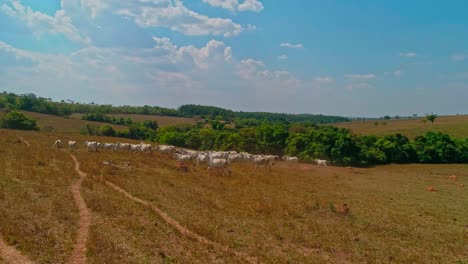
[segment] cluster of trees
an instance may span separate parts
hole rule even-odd
[[[87,124],[81,128],[80,133],[86,135],[106,136],[113,137],[118,137],[142,140],[157,141],[157,133],[158,125],[155,121],[135,122],[132,121],[127,130],[115,130],[112,126],[108,125],[100,126],[95,126],[91,124]]]
[[[265,121],[272,123],[286,123],[309,122],[320,124],[343,122],[348,122],[351,120],[346,117],[305,114],[295,114],[277,113],[255,112],[237,112],[230,110],[212,106],[195,105],[191,104],[179,106],[178,110],[182,115],[190,117],[197,116],[203,117],[210,120],[218,120],[233,121],[237,124],[241,122],[258,121],[262,122]]]
[[[225,128],[221,130],[199,126],[194,127],[186,126],[177,126],[161,128],[158,132],[156,140],[161,143],[201,150],[233,150],[259,154],[269,154],[297,156],[302,160],[310,161],[316,158],[321,158],[329,160],[336,164],[343,165],[357,165],[361,166],[394,163],[468,163],[468,139],[454,139],[447,135],[439,132],[430,132],[411,141],[406,137],[400,134],[395,134],[382,137],[370,135],[362,136],[354,135],[348,130],[329,126],[303,125],[298,124],[288,125],[265,123],[255,127],[248,127],[239,129]]]
[[[76,103],[72,101],[67,101],[55,102],[48,98],[38,97],[33,94],[29,94],[17,95],[13,93],[4,92],[0,94],[0,108],[5,108],[8,110],[20,110],[36,112],[66,117],[74,113],[78,113],[96,115],[96,113],[107,114],[133,114],[174,116],[183,117],[194,117],[199,116],[209,120],[215,120],[236,121],[240,123],[247,123],[253,120],[262,122],[265,121],[273,123],[284,123],[311,122],[320,124],[351,121],[346,117],[318,115],[304,114],[264,113],[262,112],[236,112],[218,107],[195,105],[184,105],[176,109],[172,109],[146,105],[142,106],[120,106]],[[94,118],[90,115],[89,118]]]
[[[11,111],[4,116],[0,119],[0,128],[14,129],[21,130],[39,130],[35,120],[31,118],[24,115],[23,113],[15,111]]]
[[[98,113],[93,113],[85,114],[82,116],[82,120],[93,121],[94,121],[113,124],[120,125],[128,126],[133,124],[134,123],[132,119],[130,118],[122,118],[124,117],[117,118],[114,116],[110,116],[103,114],[105,113],[96,112]]]

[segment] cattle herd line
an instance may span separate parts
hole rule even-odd
[[[271,168],[275,162],[281,160],[294,163],[300,162],[298,158],[286,156],[281,157],[276,155],[255,155],[244,152],[239,153],[235,151],[200,151],[178,148],[174,146],[166,145],[159,145],[154,147],[150,144],[142,143],[138,144],[124,143],[108,143],[85,141],[84,144],[88,152],[97,152],[100,150],[112,151],[116,152],[145,153],[151,154],[155,151],[160,154],[171,156],[176,159],[178,163],[184,166],[195,162],[195,166],[206,165],[208,170],[215,169],[223,169],[223,174],[227,171],[230,175],[229,165],[234,163],[249,164],[253,164],[255,168],[262,167],[271,171]],[[68,146],[71,151],[78,149],[78,145],[77,141],[68,141]],[[52,146],[59,150],[65,146],[61,140],[56,140]],[[327,160],[316,159],[317,166],[327,166]]]

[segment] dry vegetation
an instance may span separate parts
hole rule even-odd
[[[197,119],[193,118],[179,117],[164,116],[154,115],[149,115],[127,114],[120,114],[112,115],[114,114],[109,114],[109,116],[114,116],[117,118],[123,117],[124,118],[130,118],[134,121],[138,122],[147,121],[156,121],[160,127],[168,126],[173,125],[193,125],[197,124]],[[71,114],[71,118],[77,119],[81,119],[83,115],[81,114],[76,114]]]
[[[124,189],[134,196],[149,202],[197,234],[268,263],[458,263],[468,262],[468,200],[467,189],[458,185],[468,185],[468,165],[390,165],[366,169],[326,167],[318,167],[306,164],[278,163],[270,173],[244,166],[234,166],[232,176],[222,176],[214,172],[206,173],[204,168],[190,168],[188,172],[177,170],[174,160],[158,155],[153,155],[103,152],[87,154],[81,144],[85,137],[77,136],[81,146],[76,155],[88,177],[83,183],[82,193],[90,209],[92,216],[88,253],[88,263],[241,263],[245,261],[233,255],[182,236],[149,208],[130,200],[105,184],[105,179]],[[66,139],[64,135],[0,130],[0,232],[8,243],[15,246],[31,259],[41,263],[63,262],[71,253],[78,221],[78,217],[70,189],[72,179],[77,179],[70,156],[50,150],[50,143],[57,138]],[[115,164],[132,163],[133,170],[103,165],[103,160],[112,160]],[[32,144],[29,149],[17,136],[22,136]],[[349,206],[349,215],[343,209],[343,202]],[[426,191],[428,187],[437,188],[437,192]],[[112,138],[98,138],[107,141],[117,141]]]
[[[432,125],[430,122],[424,122],[425,118],[392,120],[377,120],[355,121],[348,123],[343,123],[331,124],[334,126],[342,128],[348,128],[353,132],[359,134],[363,134],[385,135],[399,133],[411,138],[421,135],[429,131],[439,131],[458,138],[465,138],[468,134],[468,115],[462,115],[458,116],[439,116]],[[377,121],[378,125],[375,124]]]
[[[113,127],[117,130],[123,130],[127,128],[124,126],[110,124],[98,122],[88,121],[79,119],[69,118],[65,118],[57,116],[38,113],[33,112],[21,111],[26,115],[33,118],[37,120],[38,125],[41,130],[46,131],[53,129],[52,131],[57,132],[75,133],[79,133],[81,128],[87,124],[91,124],[95,126],[109,125]]]

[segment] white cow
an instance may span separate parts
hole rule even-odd
[[[255,155],[253,159],[253,161],[256,169],[257,168],[260,166],[264,166],[264,169],[269,169],[270,172],[271,170],[272,165],[274,165],[274,160],[278,157],[269,155],[268,156],[264,155]]]
[[[210,160],[208,166],[207,171],[218,168],[224,169],[223,170],[222,176],[227,171],[230,175],[231,173],[231,172],[228,167],[228,160],[226,159],[218,159],[210,158]]]
[[[75,141],[68,141],[68,145],[71,151],[76,150],[78,147],[77,142]]]
[[[53,143],[53,147],[54,147],[58,150],[60,150],[62,147],[62,142],[61,140],[57,140]]]
[[[130,144],[130,148],[131,152],[140,152],[141,150],[141,145],[139,144]]]
[[[191,163],[193,158],[193,156],[188,154],[180,154],[176,153],[175,156],[175,157],[177,161],[185,164],[186,163]]]
[[[151,144],[140,143],[142,153],[143,152],[149,152],[151,155],[153,152],[153,148]]]
[[[315,160],[318,166],[327,166],[327,160],[315,159],[317,160]]]
[[[98,143],[96,142],[91,142],[85,141],[85,145],[87,149],[88,152],[98,152]]]
[[[282,158],[284,161],[296,163],[300,160],[296,157],[283,156],[283,158]]]
[[[158,146],[157,147],[157,151],[161,154],[171,154],[175,152],[175,148],[174,146],[164,145],[160,145]]]
[[[197,166],[201,163],[209,164],[210,158],[210,156],[206,153],[199,153],[195,156],[196,158],[196,166]]]

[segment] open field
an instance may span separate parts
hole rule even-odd
[[[193,125],[197,124],[197,120],[194,118],[178,117],[151,115],[126,114],[109,114],[109,116],[114,116],[117,118],[123,117],[124,118],[130,118],[134,121],[140,122],[145,121],[156,121],[160,127],[168,126],[173,125],[183,125],[187,124],[189,125]],[[71,118],[78,119],[82,120],[81,119],[83,115],[81,114],[76,113],[71,115]]]
[[[119,130],[123,130],[127,128],[124,126],[110,124],[76,119],[72,118],[65,118],[53,115],[44,114],[33,112],[23,111],[19,111],[26,115],[33,118],[37,120],[37,124],[41,130],[51,130],[55,132],[79,133],[81,128],[87,124],[91,124],[95,126],[109,125],[113,127],[114,129]],[[4,113],[0,113],[0,117],[5,114]]]
[[[468,135],[468,115],[461,115],[459,116],[441,116],[437,118],[433,124],[423,122],[424,118],[392,120],[377,120],[355,121],[347,123],[342,123],[330,124],[333,126],[350,129],[353,132],[359,134],[372,134],[381,136],[396,133],[400,133],[410,138],[413,138],[417,136],[422,135],[429,131],[437,131],[445,133],[458,138],[466,138]],[[375,125],[376,121],[379,125]]]
[[[103,152],[87,154],[82,146],[82,140],[93,139],[112,142],[120,139],[112,138],[88,138],[78,135],[74,138],[80,141],[80,148],[75,154],[82,170],[86,173],[81,192],[91,212],[91,223],[87,249],[87,263],[245,263],[244,259],[217,247],[204,244],[179,232],[148,206],[156,207],[190,231],[234,251],[255,258],[263,263],[465,263],[468,259],[468,197],[466,188],[458,185],[468,185],[468,165],[389,165],[365,169],[355,168],[319,167],[307,164],[278,163],[271,173],[245,165],[233,165],[231,176],[222,176],[215,172],[206,173],[204,168],[190,167],[188,173],[177,169],[174,160],[160,155]],[[49,147],[55,139],[69,140],[62,134],[0,130],[0,233],[9,245],[13,245],[29,258],[38,263],[62,263],[71,255],[78,227],[78,210],[75,206],[70,187],[79,178],[68,150],[56,151]],[[103,160],[112,160],[116,165],[130,160],[133,170],[103,165]],[[113,189],[109,183],[125,190],[132,196],[147,202],[147,206],[132,200]],[[350,215],[343,215],[336,211],[343,202],[349,205]],[[429,186],[435,187],[438,192],[427,192]],[[459,177],[454,180],[448,179],[451,174]],[[20,137],[29,142],[30,148]]]

